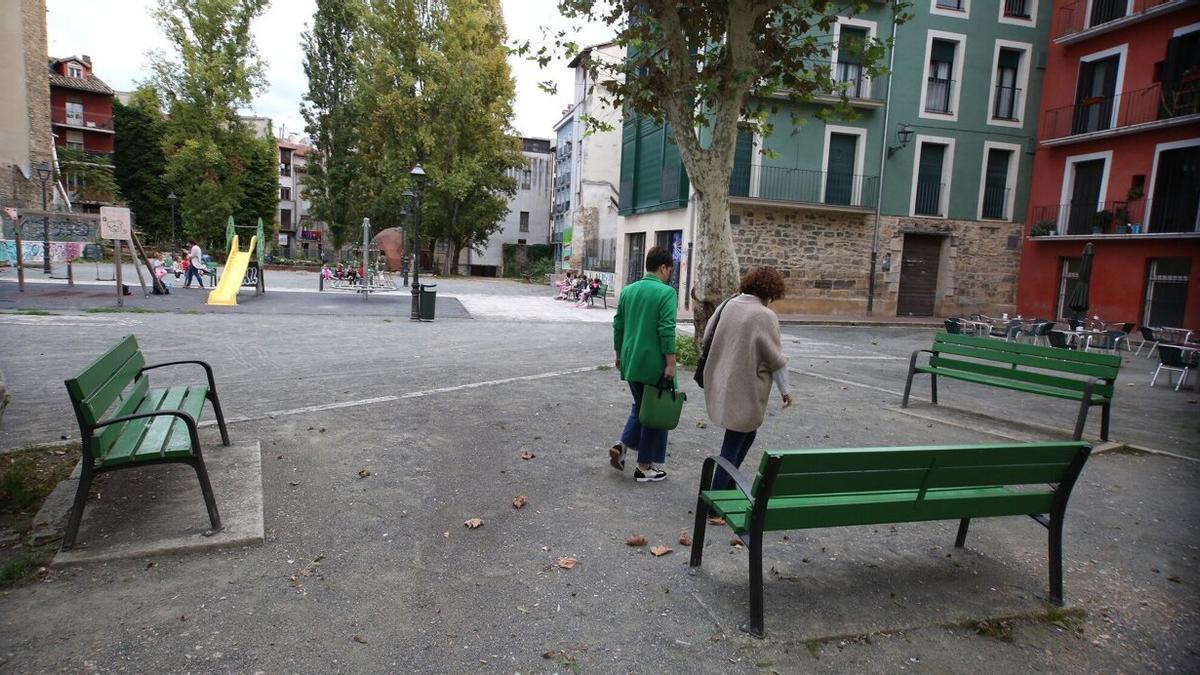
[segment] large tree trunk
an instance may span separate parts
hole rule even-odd
[[[702,338],[709,318],[718,304],[737,290],[740,277],[739,266],[729,223],[728,177],[716,171],[693,177],[695,191],[697,215],[692,265],[696,280],[691,292],[693,301],[693,319],[697,340]]]

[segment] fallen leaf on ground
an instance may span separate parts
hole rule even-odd
[[[442,533],[444,538],[449,538],[449,531],[446,531]]]
[[[548,659],[552,658],[557,655],[558,652],[555,650],[550,650],[543,653],[542,656],[543,658]]]
[[[578,564],[578,559],[571,557],[560,557],[556,563],[557,566],[562,569],[569,570]]]
[[[697,428],[701,428],[702,429],[707,428],[707,424],[703,421],[699,421],[698,423],[697,421]]]
[[[354,635],[352,639],[356,642],[362,644],[368,644],[368,642],[365,638],[360,635]]]
[[[472,518],[465,521],[464,524],[468,529],[476,529],[480,527],[484,524],[483,520],[479,518]]]
[[[372,474],[368,469],[364,468],[358,471],[358,475],[361,479],[369,476]]]
[[[644,545],[648,542],[645,536],[639,535],[632,535],[627,538],[626,543],[629,546],[635,547]]]
[[[686,531],[682,531],[679,537],[679,543],[684,546],[691,546],[692,542],[691,535]]]
[[[289,484],[291,486],[299,486],[300,484],[300,482],[296,481],[290,481]]]
[[[1169,576],[1167,579],[1172,582],[1177,583],[1182,583],[1182,578],[1178,575],[1172,575],[1174,576]]]
[[[743,547],[745,545],[740,538],[734,537],[729,542],[731,546],[739,547]]]
[[[519,509],[523,507],[527,504],[528,500],[527,496],[523,495],[519,495],[513,499],[512,503],[514,508]]]
[[[527,451],[523,451],[521,455],[521,459],[525,460],[529,460],[535,458],[536,456],[535,454]]]
[[[669,547],[660,545],[659,546],[655,546],[650,549],[651,554],[656,557],[660,557],[672,552],[674,550]]]

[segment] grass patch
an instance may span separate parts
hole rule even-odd
[[[960,623],[961,627],[972,629],[979,635],[1007,642],[1013,642],[1013,629],[1022,625],[1049,625],[1057,627],[1077,637],[1082,636],[1086,621],[1086,612],[1078,608],[1065,609],[1056,607],[1052,607],[1042,612],[1004,617],[991,617],[979,620],[970,620]]]
[[[819,659],[819,655],[822,644],[820,640],[814,639],[809,639],[804,642],[805,647],[813,659]]]
[[[27,543],[33,520],[45,499],[58,484],[70,475],[79,457],[77,444],[65,444],[57,446],[26,449],[0,454],[0,529],[16,532],[24,543],[20,547],[4,550],[5,558],[0,560],[0,588],[6,588],[29,578],[42,569],[53,555],[55,544],[32,546]]]
[[[154,309],[139,307],[98,307],[85,310],[88,313],[98,314],[109,313],[166,313],[166,310]]]
[[[41,316],[57,316],[61,314],[38,308],[20,308],[8,313],[20,315]]]
[[[698,347],[694,337],[690,335],[677,335],[676,346],[676,357],[678,365],[690,368],[694,368],[698,365],[699,355]]]
[[[16,585],[37,575],[53,558],[54,546],[48,545],[26,549],[13,558],[0,565],[0,589],[5,589]]]

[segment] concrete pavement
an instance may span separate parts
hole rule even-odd
[[[1068,512],[1066,543],[1068,615],[1047,613],[1044,530],[1026,518],[987,519],[974,525],[966,550],[953,550],[953,523],[814,530],[768,540],[767,640],[757,641],[736,631],[746,612],[746,555],[713,530],[702,573],[688,577],[679,532],[690,527],[701,458],[718,447],[721,431],[706,424],[702,393],[683,377],[691,400],[670,447],[667,482],[643,486],[608,467],[605,454],[627,411],[628,393],[609,368],[609,332],[603,324],[478,317],[414,324],[340,305],[322,319],[290,312],[225,315],[203,313],[0,316],[0,361],[15,397],[0,434],[0,448],[18,447],[77,434],[61,383],[124,333],[136,332],[151,361],[199,357],[212,361],[235,442],[258,441],[262,449],[265,543],[201,553],[120,560],[52,570],[40,581],[0,592],[0,670],[207,671],[760,672],[867,671],[1192,670],[1199,657],[1197,463],[1165,456],[1106,452],[1089,461]],[[1052,433],[1075,413],[1069,402],[1031,400],[961,383],[947,384],[942,405],[897,409],[906,353],[931,341],[931,329],[787,328],[796,405],[786,412],[774,407],[746,464],[755,465],[761,448],[990,442],[1014,433]],[[1143,420],[1126,411],[1113,416],[1124,437],[1147,425],[1147,443],[1195,408],[1188,394],[1148,389],[1141,362],[1127,364],[1119,403],[1164,409]],[[661,559],[624,543],[633,533],[676,549]],[[522,297],[520,285],[496,282],[496,295]],[[209,453],[220,452],[214,427],[201,430]],[[554,565],[564,555],[580,560],[570,571]],[[462,526],[472,516],[485,520],[477,531]],[[528,506],[512,508],[516,495],[528,496]]]

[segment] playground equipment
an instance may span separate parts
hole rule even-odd
[[[229,250],[224,272],[221,276],[215,289],[211,291],[206,304],[220,306],[237,306],[237,293],[243,287],[253,287],[256,295],[266,292],[263,270],[264,254],[264,229],[262,219],[258,219],[257,226],[237,226],[231,215],[226,230],[226,244]],[[244,252],[240,250],[237,229],[255,230],[248,247]]]
[[[399,288],[389,273],[385,254],[379,247],[371,245],[369,219],[363,218],[363,242],[359,252],[361,260],[352,278],[334,278],[326,280],[323,274],[319,276],[319,290],[349,291],[363,294],[365,301],[371,293],[397,291]]]

